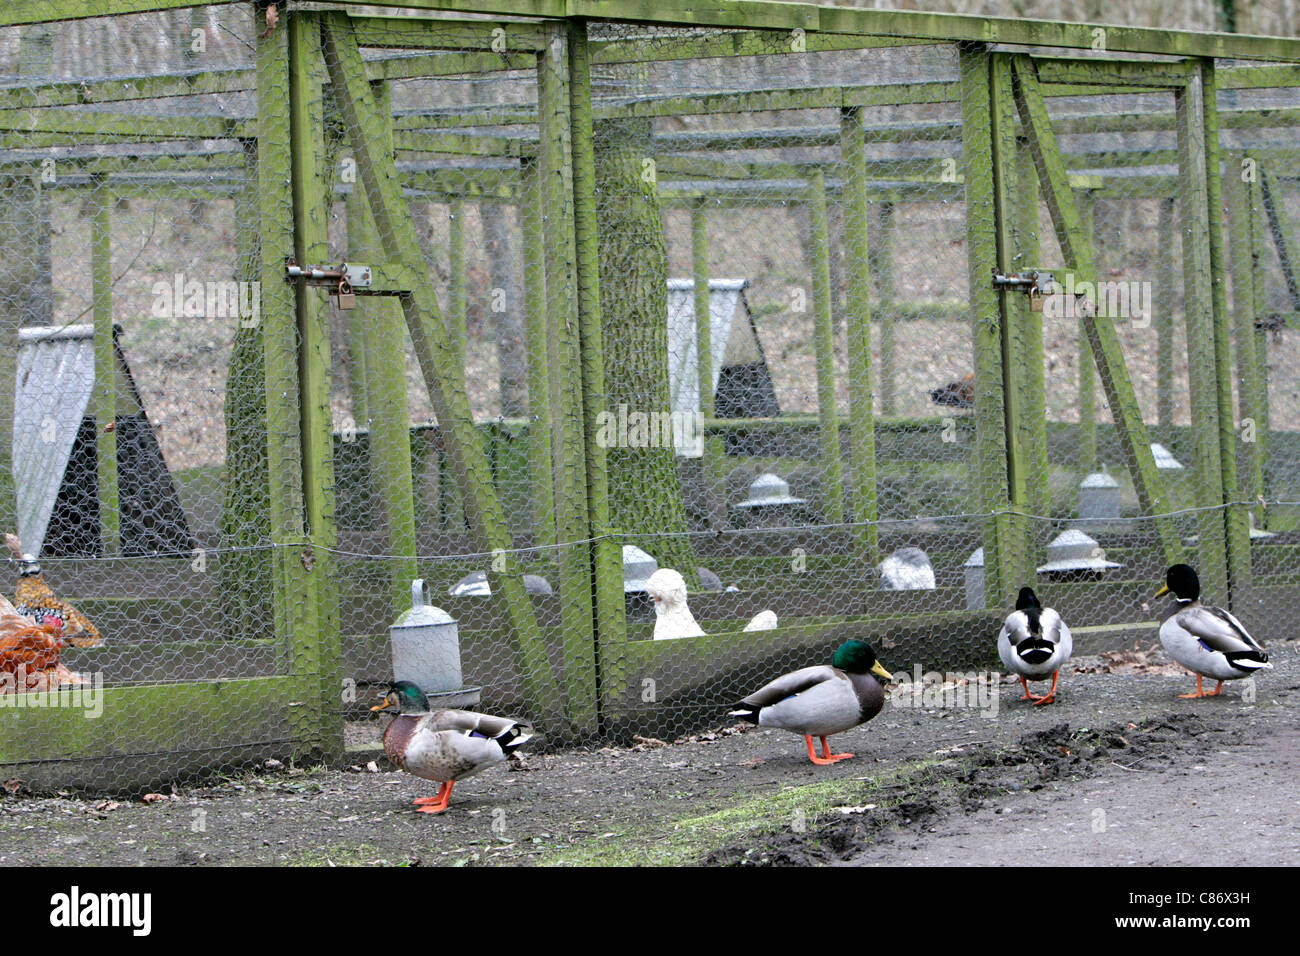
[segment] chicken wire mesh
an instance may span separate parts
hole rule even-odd
[[[1074,628],[1081,653],[1155,635],[1150,599],[1168,562],[1184,555],[1202,567],[1212,597],[1241,610],[1284,587],[1293,511],[1288,320],[1295,312],[1295,175],[1287,144],[1294,87],[1261,85],[1228,61],[1217,70],[1225,244],[1214,264],[1232,310],[1214,311],[1204,155],[1196,67],[1119,85],[1070,52],[962,48],[954,43],[817,40],[784,33],[594,24],[366,16],[295,10],[279,18],[233,5],[0,30],[6,69],[3,262],[14,392],[14,524],[52,587],[96,622],[103,646],[64,648],[62,664],[107,686],[103,717],[84,731],[34,708],[11,707],[0,763],[22,779],[99,787],[291,752],[356,761],[376,748],[381,727],[368,710],[397,669],[388,628],[410,605],[414,578],[456,622],[460,670],[432,676],[437,701],[533,720],[554,745],[684,734],[724,719],[726,706],[779,673],[825,660],[845,637],[865,637],[891,670],[990,667],[1005,600],[1031,582]],[[989,268],[1108,282],[1128,312],[1098,317],[1115,341],[1090,345],[1070,294],[1033,307],[1021,292],[993,292]],[[1229,324],[1236,497],[1214,496],[1225,446],[1196,427],[1221,415],[1214,321]],[[1225,500],[1267,536],[1228,541]],[[1131,435],[1163,447],[1142,473]],[[285,282],[285,260],[319,275]],[[1171,57],[1135,59],[1158,72]]]

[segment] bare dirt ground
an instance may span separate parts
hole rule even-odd
[[[1282,642],[1270,649],[1276,669],[1259,677],[1253,704],[1232,684],[1219,699],[1179,700],[1195,683],[1171,668],[1121,667],[1097,658],[1076,660],[1063,674],[1058,703],[1040,708],[1018,700],[1019,684],[1001,683],[996,717],[971,708],[901,708],[892,704],[872,723],[832,739],[857,757],[825,768],[808,763],[801,738],[777,730],[725,728],[676,743],[645,743],[631,749],[532,755],[525,770],[497,767],[457,785],[448,811],[436,817],[414,813],[410,800],[434,793],[434,786],[402,773],[289,768],[180,788],[155,801],[0,795],[0,864],[306,864],[310,865],[691,864],[750,865],[831,864],[1300,864],[1300,833],[1292,824],[1300,807],[1299,647]]]

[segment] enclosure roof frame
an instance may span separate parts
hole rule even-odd
[[[1226,58],[1300,61],[1300,38],[1218,33],[916,11],[874,10],[772,0],[549,0],[387,0],[379,5],[403,9],[513,17],[629,22],[663,26],[762,29],[916,39],[937,42],[999,43],[1093,51],[1101,41],[1107,54],[1136,53]],[[0,26],[6,26],[168,10],[205,5],[186,0],[11,0],[0,9]],[[346,7],[346,0],[319,0],[311,5],[319,10]],[[222,5],[242,0],[213,0],[208,5]]]

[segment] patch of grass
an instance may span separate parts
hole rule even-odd
[[[921,783],[929,777],[928,768],[945,761],[925,760],[891,770],[871,780],[837,779],[786,788],[746,799],[708,814],[679,817],[647,831],[619,831],[612,837],[595,838],[537,861],[542,866],[667,866],[690,865],[714,850],[789,829],[797,825],[812,830],[818,818],[839,806],[871,803],[886,806],[903,798],[896,791],[885,797],[885,790],[898,790],[900,784]]]

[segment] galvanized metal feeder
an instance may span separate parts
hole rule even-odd
[[[415,579],[412,584],[412,606],[389,627],[395,681],[411,681],[426,693],[431,707],[476,707],[481,699],[481,687],[464,687],[463,682],[458,633],[458,622],[445,611],[428,603],[428,590],[423,579]]]
[[[1050,576],[1060,579],[1084,579],[1100,577],[1104,573],[1124,566],[1118,563],[1107,560],[1104,551],[1092,537],[1077,529],[1070,529],[1057,536],[1046,548],[1048,562],[1036,569],[1037,574]]]

